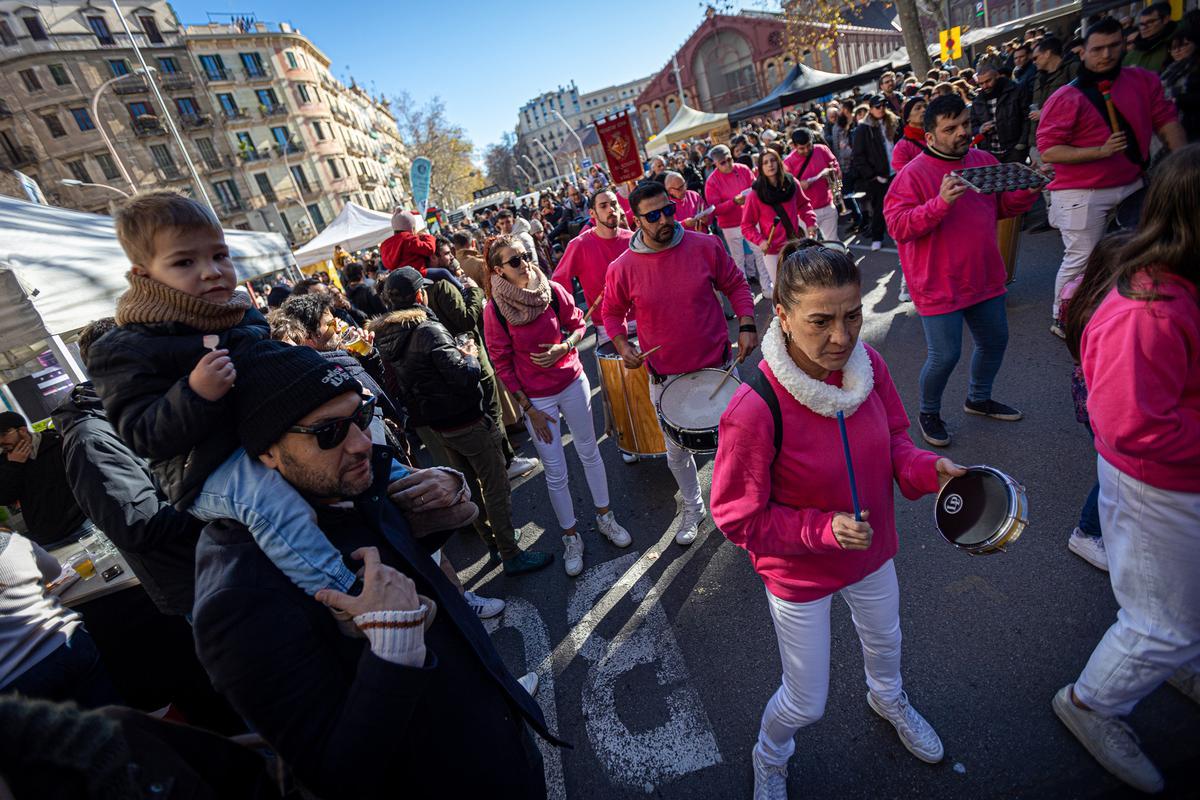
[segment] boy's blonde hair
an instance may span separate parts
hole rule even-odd
[[[171,191],[162,190],[139,193],[122,203],[114,216],[117,237],[124,251],[132,264],[147,265],[154,257],[154,240],[157,233],[164,228],[183,230],[209,229],[218,232],[222,231],[221,223],[209,207],[196,200]]]

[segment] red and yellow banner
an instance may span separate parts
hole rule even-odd
[[[630,117],[623,111],[595,123],[596,129],[608,164],[610,177],[616,183],[635,181],[641,177],[643,169],[637,141],[634,135]]]

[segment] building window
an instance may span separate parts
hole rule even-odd
[[[234,117],[238,115],[240,111],[232,94],[228,93],[221,93],[216,95],[220,106],[222,110],[227,116]]]
[[[139,117],[151,115],[150,109],[147,103],[139,101],[129,103],[128,106],[132,120],[133,119],[136,123]]]
[[[198,58],[208,80],[212,81],[223,80],[228,80],[228,75],[221,55],[202,55]]]
[[[291,51],[287,51],[285,54],[289,69],[298,69],[298,63],[294,53]]]
[[[213,169],[219,168],[221,164],[220,159],[210,138],[203,137],[195,139],[195,143],[203,159],[208,166]]]
[[[83,160],[67,161],[67,165],[75,180],[85,183],[91,183],[91,177],[87,170]]]
[[[74,118],[79,130],[83,132],[94,130],[95,126],[86,107],[70,108],[70,112]]]
[[[100,16],[87,16],[87,22],[93,33],[97,36],[98,40],[101,45],[114,45],[115,41],[110,31],[105,18]]]
[[[212,183],[213,189],[218,198],[224,206],[226,210],[235,210],[240,209],[242,205],[240,195],[235,184],[230,180],[223,180]]]
[[[155,44],[162,44],[164,40],[154,18],[150,16],[138,16],[143,31],[150,43]]]
[[[248,77],[253,78],[266,77],[266,71],[263,63],[260,54],[255,51],[250,53],[239,53],[240,57]]]
[[[329,159],[328,164],[334,180],[339,180],[342,176],[334,159]]]
[[[19,72],[21,78],[26,90],[31,93],[40,92],[43,88],[33,68],[27,68]]]
[[[199,110],[194,98],[188,97],[176,99],[175,103],[179,114],[184,117],[195,117],[199,116]]]
[[[318,234],[326,225],[319,206],[316,204],[309,204],[307,209],[317,229]]]
[[[309,93],[307,87],[303,84],[297,84],[297,93],[302,104],[307,104],[311,102]]]
[[[95,158],[105,178],[109,180],[116,179],[119,174],[116,166],[111,156],[105,153],[95,155]]]
[[[292,148],[292,136],[290,130],[286,127],[280,126],[271,128],[271,132],[276,144],[280,147],[283,152],[290,152]]]
[[[130,74],[129,66],[125,59],[110,59],[108,62],[111,72],[114,77],[126,75]]]
[[[166,145],[158,144],[149,146],[151,153],[156,165],[165,171],[172,172],[176,170],[176,165],[173,157]]]
[[[0,43],[6,46],[14,46],[17,44],[17,40],[7,21],[3,20],[0,20]]]
[[[246,132],[238,132],[236,136],[238,143],[238,151],[246,158],[257,154],[257,148],[250,134]]]
[[[35,16],[24,16],[22,20],[31,38],[36,41],[43,41],[48,40],[48,35],[39,17]]]
[[[42,117],[50,133],[53,138],[59,138],[65,136],[67,132],[56,114],[48,114]]]
[[[173,57],[161,57],[157,59],[160,71],[165,74],[175,74],[179,72],[177,60]]]
[[[65,68],[62,64],[49,64],[48,69],[57,86],[71,85],[71,79]]]
[[[311,187],[308,181],[302,165],[295,165],[290,167],[291,173],[300,189],[302,193],[307,193],[311,192]]]
[[[255,181],[260,192],[267,201],[273,203],[277,201],[277,196],[267,173],[264,172],[255,174]]]
[[[261,89],[256,91],[256,95],[259,103],[269,111],[275,108],[280,104],[273,89]]]
[[[315,132],[316,138],[320,141],[324,141],[326,138],[322,125],[321,121],[314,121],[312,124]]]

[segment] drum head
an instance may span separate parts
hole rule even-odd
[[[965,476],[952,478],[938,495],[938,503],[935,513],[937,527],[948,540],[957,545],[970,546],[982,544],[1001,530],[1008,516],[1009,502],[1008,488],[1004,480],[990,472],[972,468]]]
[[[724,371],[713,369],[705,369],[681,375],[673,379],[664,387],[659,403],[659,409],[666,420],[677,428],[688,430],[708,430],[717,428],[721,416],[738,388],[740,381],[731,376],[710,399],[724,377]]]

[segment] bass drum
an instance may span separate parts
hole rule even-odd
[[[952,478],[942,488],[938,494],[934,513],[936,527],[943,538],[955,547],[973,555],[1001,552],[1020,537],[1028,523],[1029,512],[1025,489],[1005,473],[989,466],[968,466],[966,475]]]
[[[627,368],[611,341],[596,347],[602,393],[606,411],[606,432],[611,435],[615,432],[618,450],[624,454],[642,457],[664,456],[666,452],[665,442],[650,395],[649,375],[645,364],[633,371]],[[630,337],[630,342],[636,345],[636,337]]]

